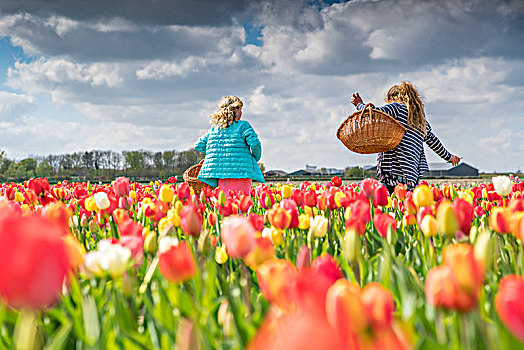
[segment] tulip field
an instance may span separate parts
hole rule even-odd
[[[191,187],[172,178],[141,185],[121,176],[109,184],[76,183],[65,181],[51,186],[45,177],[0,185],[0,349],[426,349],[523,349],[524,341],[524,183],[513,177],[497,176],[490,183],[475,186],[429,184],[423,181],[411,192],[399,184],[392,195],[374,178],[345,184],[336,176],[326,183],[258,184],[248,193],[233,193],[207,187],[196,193]]]

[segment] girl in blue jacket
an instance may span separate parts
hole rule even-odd
[[[198,176],[199,180],[214,187],[220,187],[227,195],[232,188],[237,194],[240,190],[250,195],[253,180],[265,182],[263,175],[257,162],[261,159],[261,144],[256,133],[248,121],[241,121],[243,103],[237,96],[226,96],[220,101],[216,112],[212,113],[210,117],[212,126],[207,133],[199,138],[195,145],[195,149],[206,154],[205,159]]]

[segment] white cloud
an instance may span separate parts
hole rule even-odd
[[[5,91],[0,91],[0,122],[11,122],[19,119],[31,112],[36,108],[35,102],[33,97],[25,94],[20,94],[12,93]]]

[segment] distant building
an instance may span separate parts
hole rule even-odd
[[[322,175],[320,171],[314,170],[301,169],[296,171],[295,171],[288,174],[286,175],[293,176],[317,176]]]
[[[422,176],[429,177],[453,177],[451,176],[460,177],[466,176],[471,177],[478,177],[478,169],[471,166],[465,163],[461,163],[457,166],[453,167],[451,163],[429,163],[428,166],[430,170],[428,172],[424,172]],[[376,172],[377,166],[375,165],[369,165],[362,168],[367,171],[372,171]]]
[[[430,170],[422,175],[427,176],[453,176],[460,177],[464,176],[477,177],[479,173],[477,168],[472,167],[472,166],[465,163],[461,163],[457,166],[453,167],[451,163],[429,163],[428,166]]]
[[[283,176],[288,175],[288,173],[284,171],[280,170],[270,170],[266,172],[265,171],[264,176]]]
[[[305,170],[309,171],[313,171],[317,170],[317,166],[315,165],[306,165],[306,169]]]
[[[326,168],[326,171],[328,175],[342,175],[344,174],[344,170],[342,169],[330,168]]]

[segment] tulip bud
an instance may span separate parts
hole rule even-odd
[[[491,264],[492,256],[492,248],[491,235],[489,230],[485,229],[481,229],[477,235],[474,247],[474,254],[477,261],[481,262],[484,270]]]
[[[351,229],[346,229],[346,233],[343,239],[342,246],[343,252],[345,257],[349,262],[353,263],[357,261],[357,260],[361,258],[361,243],[359,235],[355,230]]]
[[[390,292],[383,287],[379,283],[373,282],[369,282],[362,291],[362,302],[366,311],[366,315],[369,323],[376,329],[381,329],[390,328],[393,316],[394,302],[393,297]]]
[[[228,256],[225,245],[224,245],[220,247],[216,247],[215,254],[215,261],[219,264],[223,264],[227,261],[228,257]]]
[[[438,230],[439,234],[444,235],[450,236],[454,235],[459,228],[459,224],[457,218],[449,201],[445,200],[438,206],[436,213],[436,217]]]
[[[154,254],[157,250],[158,247],[157,242],[156,235],[154,234],[150,234],[146,236],[145,235],[144,244],[144,251],[147,253]]]
[[[432,191],[428,186],[424,185],[418,185],[413,192],[413,201],[415,205],[419,208],[422,207],[431,206],[434,202],[433,192]]]
[[[323,237],[326,235],[328,228],[328,219],[323,216],[319,215],[318,215],[313,218],[310,219],[310,229],[315,237]]]
[[[498,293],[495,297],[495,307],[502,322],[508,329],[520,342],[524,343],[524,309],[522,306],[522,296],[524,293],[524,278],[514,275],[507,275],[500,280]]]
[[[202,217],[198,212],[196,208],[190,205],[185,205],[180,213],[180,223],[183,230],[186,235],[196,236],[195,237],[199,236],[202,228]]]
[[[242,216],[231,216],[224,220],[221,233],[223,241],[227,248],[228,253],[231,257],[236,258],[242,257],[248,254],[255,245],[255,230],[246,217]]]
[[[244,258],[244,260],[251,269],[256,270],[258,266],[267,260],[274,256],[274,247],[270,239],[263,237],[259,237],[255,239],[255,243],[253,248]]]
[[[419,226],[421,230],[425,236],[430,237],[436,236],[436,235],[438,231],[438,227],[436,218],[430,215],[425,215],[421,222]]]

